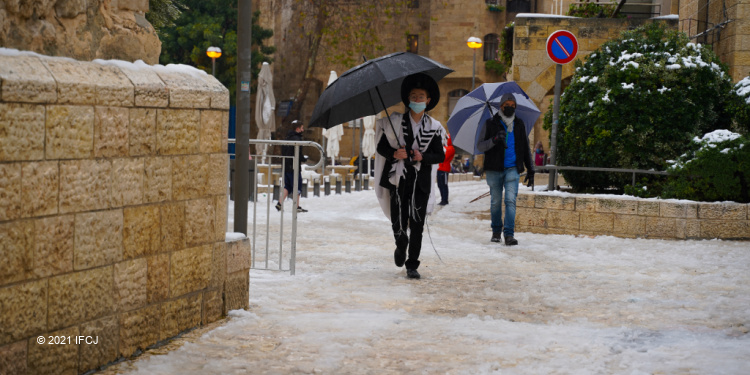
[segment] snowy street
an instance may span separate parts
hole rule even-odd
[[[490,242],[489,198],[468,202],[489,190],[484,181],[450,184],[450,204],[439,208],[428,219],[422,249],[421,280],[407,280],[404,268],[397,268],[393,261],[394,244],[389,222],[382,213],[372,190],[348,194],[303,198],[300,204],[310,212],[299,214],[296,273],[250,270],[250,310],[233,310],[227,320],[185,334],[166,346],[103,370],[103,374],[470,374],[747,374],[750,368],[750,243],[725,241],[675,241],[515,233],[520,245],[511,247]],[[291,200],[285,202],[285,236],[291,234]],[[265,220],[266,205],[258,209],[259,219]],[[279,213],[271,206],[270,215],[278,223]],[[271,240],[272,260],[276,248]],[[533,193],[523,186],[522,193]]]

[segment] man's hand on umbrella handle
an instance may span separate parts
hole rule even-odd
[[[421,153],[418,149],[414,149],[416,150],[413,150],[412,160],[418,162],[422,160],[423,158],[422,154]]]
[[[405,149],[405,147],[401,147],[396,151],[394,153],[394,158],[397,159],[403,160],[408,158],[408,155]]]

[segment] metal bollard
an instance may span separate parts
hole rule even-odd
[[[279,200],[280,196],[280,185],[276,184],[274,184],[273,187],[273,195],[272,200]]]
[[[308,186],[307,181],[306,179],[302,179],[304,180],[300,181],[301,187],[301,197],[306,198],[307,198],[308,194]]]
[[[337,177],[336,180],[335,190],[336,194],[342,194],[342,188],[341,179]]]
[[[313,193],[315,197],[319,197],[320,195],[320,181],[317,177],[314,181],[313,186]]]
[[[360,191],[362,190],[361,183],[361,177],[358,176],[355,180],[355,191]]]
[[[365,190],[369,190],[369,176],[365,176],[363,184],[363,189]]]
[[[351,180],[347,179],[345,181],[345,192],[347,193],[351,193]]]
[[[324,194],[327,196],[331,194],[331,188],[329,175],[325,177],[324,188]]]

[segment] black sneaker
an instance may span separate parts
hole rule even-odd
[[[401,250],[397,247],[394,252],[394,257],[395,265],[400,268],[404,265],[406,258],[406,251],[405,249]]]
[[[278,210],[276,211],[281,211],[282,207],[281,203],[279,201],[275,206],[275,208]]]
[[[510,246],[518,245],[518,241],[512,236],[506,236],[505,239],[505,245]]]
[[[298,206],[297,211],[298,213],[302,213],[307,212],[309,211],[303,208]]]
[[[448,202],[441,202],[437,204],[440,206],[444,206],[448,204]]]
[[[420,279],[421,277],[417,270],[415,269],[407,269],[407,278],[414,279]]]
[[[493,232],[491,239],[491,242],[501,242],[501,232]]]

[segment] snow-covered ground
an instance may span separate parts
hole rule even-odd
[[[520,245],[511,248],[490,242],[489,221],[475,214],[488,211],[489,197],[468,203],[489,189],[484,182],[451,183],[451,202],[429,217],[422,250],[421,280],[406,280],[404,270],[393,265],[393,241],[388,220],[383,216],[372,191],[301,199],[308,213],[299,214],[296,273],[250,270],[250,310],[231,311],[229,319],[215,329],[187,335],[177,341],[176,349],[158,351],[106,369],[104,373],[162,374],[405,374],[748,374],[750,364],[750,243],[722,241],[674,241],[515,233]],[[271,234],[271,264],[277,259],[278,235]],[[292,232],[287,210],[284,233]],[[279,213],[271,207],[271,219],[277,221]],[[264,220],[266,209],[258,209],[259,220]]]

